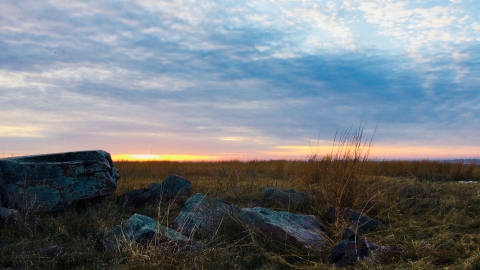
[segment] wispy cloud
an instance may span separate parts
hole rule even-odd
[[[167,149],[170,154],[217,156],[291,155],[294,151],[304,154],[303,148],[297,148],[320,134],[323,139],[332,139],[336,130],[361,124],[378,128],[376,139],[380,143],[460,144],[467,140],[478,146],[480,71],[480,21],[478,9],[472,1],[382,1],[378,0],[316,1],[153,1],[141,0],[129,2],[67,1],[39,2],[28,6],[17,1],[2,1],[0,5],[0,112],[0,152],[43,152],[90,148],[110,148],[112,152],[123,153]]]

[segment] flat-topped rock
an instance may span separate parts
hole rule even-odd
[[[323,232],[323,227],[315,216],[308,215],[294,214],[283,211],[275,211],[260,207],[255,207],[253,208],[243,208],[238,215],[239,220],[248,228],[280,242],[285,242],[299,246],[315,252],[317,252],[323,249],[327,240],[326,236]]]
[[[4,207],[16,209],[22,211],[46,211],[59,210],[68,205],[75,202],[86,201],[104,197],[110,195],[116,190],[116,186],[119,175],[118,171],[113,164],[110,154],[101,150],[91,151],[71,152],[0,159],[0,199]]]

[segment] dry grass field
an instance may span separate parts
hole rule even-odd
[[[480,180],[480,166],[468,163],[449,163],[434,161],[373,161],[368,159],[369,144],[362,143],[362,138],[346,133],[336,144],[330,154],[322,157],[314,155],[307,161],[276,160],[272,161],[175,162],[115,162],[121,174],[116,193],[99,203],[90,205],[85,210],[71,209],[60,213],[48,214],[23,213],[25,218],[20,222],[0,229],[0,267],[7,269],[336,269],[325,262],[329,252],[341,238],[346,223],[340,220],[330,223],[325,219],[328,206],[349,207],[381,221],[382,225],[379,229],[360,235],[378,244],[396,247],[396,252],[388,255],[370,257],[358,263],[353,269],[480,269],[480,184],[458,182]],[[266,187],[293,188],[308,195],[309,201],[302,209],[281,209],[317,216],[326,229],[329,241],[324,251],[319,254],[305,254],[295,247],[280,245],[253,233],[249,235],[237,235],[228,228],[220,228],[214,237],[202,240],[209,248],[201,254],[193,254],[166,249],[159,250],[152,245],[131,244],[121,256],[104,251],[102,237],[106,231],[125,220],[137,212],[157,219],[164,225],[169,226],[181,209],[183,203],[151,205],[141,208],[118,206],[115,201],[122,193],[145,187],[152,182],[160,182],[172,173],[192,181],[192,194],[199,192],[211,197],[220,197],[229,203],[244,207],[262,204],[262,193]],[[55,244],[62,248],[62,254],[55,258],[45,258],[24,251],[47,246]],[[376,201],[372,208],[365,208],[365,201]]]

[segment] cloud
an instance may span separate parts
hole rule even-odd
[[[220,2],[212,1],[60,2],[41,3],[25,6],[13,1],[0,2],[0,52],[0,96],[1,130],[13,146],[16,134],[25,134],[22,143],[37,137],[36,145],[57,143],[58,148],[68,148],[74,140],[80,145],[122,147],[122,154],[137,148],[175,147],[178,152],[211,151],[213,156],[223,152],[231,155],[276,153],[291,154],[311,139],[320,135],[331,139],[336,130],[362,124],[380,127],[377,135],[379,142],[406,141],[437,142],[475,140],[480,114],[478,92],[480,88],[478,46],[480,23],[468,8],[469,2],[454,1],[434,5],[402,1],[352,1],[340,3],[333,1],[246,1]],[[467,135],[459,135],[451,130],[458,130]]]

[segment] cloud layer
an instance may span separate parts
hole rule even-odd
[[[464,156],[476,155],[480,147],[480,24],[479,8],[472,0],[430,1],[349,0],[341,1],[157,1],[139,0],[110,2],[86,1],[40,1],[33,4],[20,1],[1,1],[0,6],[0,120],[0,153],[26,154],[99,148],[115,153],[146,153],[251,158],[282,158],[306,156],[303,149],[320,136],[321,144],[329,145],[336,130],[364,124],[367,137],[377,126],[374,142],[383,147],[465,147]],[[383,155],[393,157],[387,150]]]

